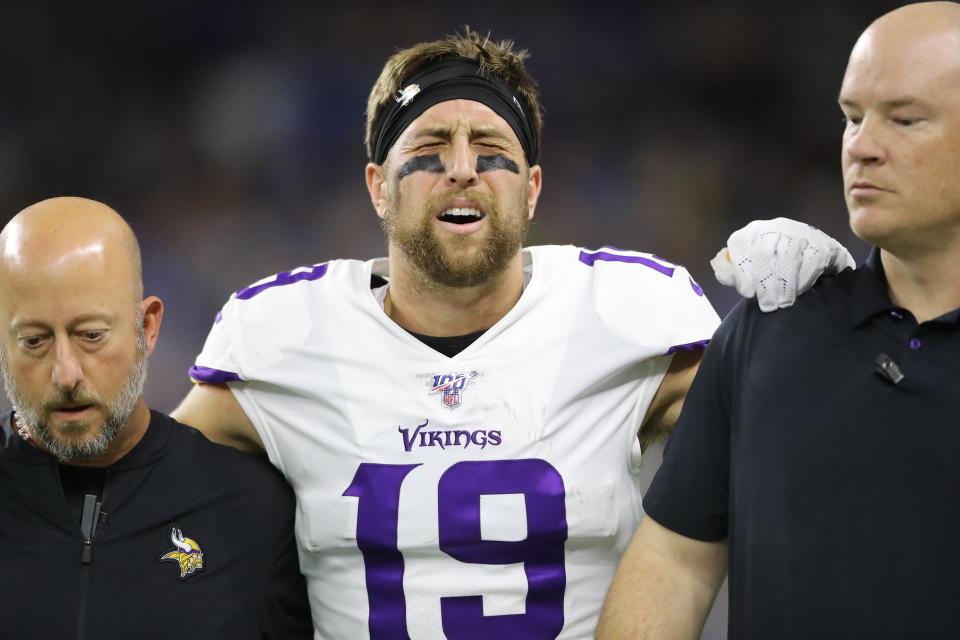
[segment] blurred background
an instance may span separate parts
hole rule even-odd
[[[606,245],[649,251],[690,268],[722,316],[734,305],[735,294],[715,284],[707,263],[731,232],[752,219],[788,216],[814,224],[844,242],[861,262],[866,248],[848,232],[839,171],[841,120],[836,98],[850,46],[869,21],[900,3],[879,1],[735,2],[535,3],[513,2],[272,2],[52,3],[3,0],[0,9],[0,225],[30,203],[56,195],[79,195],[107,202],[128,218],[143,244],[146,292],[163,298],[167,306],[160,346],[151,362],[147,398],[152,407],[169,412],[190,387],[186,372],[219,308],[231,292],[272,273],[337,257],[370,258],[385,254],[384,241],[364,186],[363,112],[366,96],[385,59],[400,47],[450,34],[464,24],[532,50],[529,69],[539,81],[546,112],[543,147],[544,188],[528,243],[570,243],[593,248]],[[703,637],[723,638],[716,624]]]

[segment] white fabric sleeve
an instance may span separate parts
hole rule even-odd
[[[235,352],[232,338],[239,310],[235,299],[231,298],[217,315],[200,353],[189,371],[190,378],[195,382],[204,383],[244,382],[246,380]]]
[[[684,350],[700,351],[706,346],[720,322],[720,318],[704,294],[703,290],[684,267],[677,265],[672,277],[672,286],[673,300],[670,306],[671,342],[665,353],[669,354]]]

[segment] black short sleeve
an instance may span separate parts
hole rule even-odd
[[[752,301],[742,301],[722,322],[706,350],[697,375],[686,398],[681,415],[666,446],[663,463],[644,499],[645,512],[660,524],[684,536],[705,541],[726,540],[728,533],[732,387],[736,384],[745,323]]]

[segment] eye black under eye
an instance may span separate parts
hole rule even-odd
[[[495,154],[491,155],[478,155],[476,169],[478,173],[481,172],[502,169],[507,170],[514,173],[519,174],[519,167],[514,161],[501,154]]]
[[[398,168],[397,175],[398,181],[416,171],[422,171],[430,173],[442,173],[445,169],[438,153],[427,155],[416,156],[406,161]]]

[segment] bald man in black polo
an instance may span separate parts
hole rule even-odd
[[[695,639],[730,561],[730,638],[821,639],[960,638],[960,567],[958,489],[960,482],[960,330],[960,12],[960,4],[938,2],[909,5],[881,17],[866,30],[853,49],[839,98],[846,120],[842,158],[845,194],[853,231],[876,246],[863,268],[823,279],[790,310],[763,316],[753,304],[741,304],[723,323],[707,351],[644,507],[648,513],[623,559],[605,605],[598,638]]]

